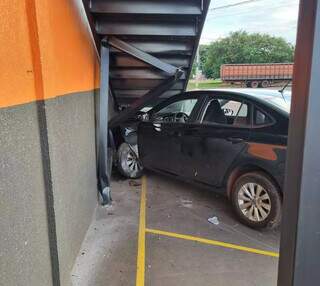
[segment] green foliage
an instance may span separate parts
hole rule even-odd
[[[200,51],[201,69],[207,78],[220,78],[220,66],[223,64],[259,63],[276,63],[293,62],[294,46],[286,42],[282,37],[275,37],[265,34],[253,33],[255,34],[250,34],[244,31],[232,32],[228,37],[226,37],[207,45],[200,45]]]
[[[195,61],[192,67],[191,73],[190,77],[191,75],[191,78],[195,78],[194,77],[196,73],[196,61]]]
[[[210,80],[200,81],[197,86],[195,80],[189,80],[187,90],[202,89],[211,89],[215,88],[222,87],[223,82],[221,80],[217,80],[218,79],[214,80]]]
[[[200,45],[199,48],[200,65],[199,67],[202,72],[204,69],[204,64],[206,60],[208,48],[210,46],[206,45]],[[192,67],[191,74],[192,79],[196,74],[196,66],[197,68],[196,58]]]

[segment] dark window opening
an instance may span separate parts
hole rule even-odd
[[[254,125],[258,126],[271,124],[273,121],[270,116],[269,116],[265,113],[257,109],[255,109],[254,120]]]
[[[214,99],[208,103],[207,107],[203,116],[202,123],[207,124],[218,124],[231,125],[235,127],[251,127],[251,122],[250,113],[248,104],[240,101],[220,99]]]

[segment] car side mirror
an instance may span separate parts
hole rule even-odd
[[[150,117],[148,113],[144,113],[141,118],[142,121],[149,121],[150,119]]]
[[[140,111],[137,115],[137,119],[140,121],[149,121],[150,117],[149,119],[149,114],[146,112],[142,112]]]

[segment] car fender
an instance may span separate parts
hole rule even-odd
[[[240,153],[231,165],[223,179],[222,185],[227,188],[227,194],[229,198],[229,196],[233,185],[236,179],[243,174],[248,172],[255,171],[260,171],[264,173],[274,181],[274,182],[281,193],[283,188],[284,168],[284,163],[281,161],[274,161],[258,158],[249,154],[245,151]]]

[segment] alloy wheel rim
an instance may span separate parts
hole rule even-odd
[[[123,163],[123,168],[131,174],[133,174],[139,172],[142,168],[139,161],[136,158],[136,157],[130,149],[125,155],[125,160],[123,160],[124,164]]]
[[[250,220],[254,222],[260,222],[265,220],[269,215],[271,211],[271,200],[269,195],[265,188],[259,184],[255,183],[245,183],[241,188],[238,193],[238,205],[241,211],[244,215],[246,217]]]

